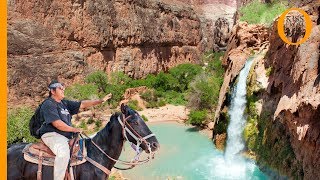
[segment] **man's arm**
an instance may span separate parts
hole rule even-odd
[[[86,108],[96,105],[101,104],[106,101],[112,97],[112,94],[111,93],[107,95],[102,99],[100,100],[87,100],[81,101],[80,109]]]
[[[78,132],[82,132],[82,130],[78,128],[76,128],[69,126],[66,124],[61,120],[56,120],[52,122],[52,125],[56,128],[61,131],[68,132],[74,132],[74,133]]]

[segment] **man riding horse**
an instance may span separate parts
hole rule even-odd
[[[111,98],[111,94],[106,95],[102,100],[90,100],[76,101],[64,100],[65,95],[64,94],[65,89],[64,85],[56,80],[55,80],[50,83],[48,87],[49,93],[49,97],[45,100],[41,106],[40,112],[41,122],[44,122],[39,130],[39,133],[43,142],[50,148],[52,152],[56,155],[54,163],[54,180],[63,180],[64,178],[70,157],[70,151],[68,142],[72,137],[74,133],[78,133],[83,131],[79,128],[72,127],[71,121],[72,115],[77,114],[80,109],[86,108],[103,103],[104,102]]]

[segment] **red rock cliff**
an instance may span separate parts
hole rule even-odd
[[[102,70],[106,72],[122,71],[134,78],[140,78],[150,73],[156,73],[160,71],[165,71],[178,64],[187,62],[198,63],[202,52],[213,49],[213,35],[212,24],[193,10],[189,5],[177,2],[167,2],[144,0],[83,1],[32,0],[26,1],[7,1],[8,7],[8,76],[9,104],[16,100],[21,104],[30,97],[30,102],[38,95],[45,92],[48,77],[54,78],[58,76],[68,82],[81,81],[84,75],[93,70]]]

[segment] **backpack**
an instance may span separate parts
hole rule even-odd
[[[40,113],[41,107],[46,100],[50,100],[51,99],[47,99],[45,100],[39,105],[35,111],[35,112],[31,118],[29,124],[29,130],[31,135],[38,139],[42,138],[41,137],[39,133],[39,129],[40,129],[43,123],[43,118],[41,118],[41,114]],[[58,108],[57,104],[55,102],[56,108]],[[62,103],[65,104],[63,100],[62,99]]]
[[[40,112],[42,104],[46,101],[46,100],[44,101],[38,106],[30,120],[29,125],[30,134],[36,138],[39,139],[41,138],[39,134],[39,130],[43,122],[42,122],[43,120],[41,118]]]

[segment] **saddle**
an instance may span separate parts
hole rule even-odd
[[[48,158],[55,158],[55,155],[50,149],[47,145],[46,146],[42,140],[40,142],[32,144],[31,145],[29,148],[29,151],[34,155],[39,156],[41,151],[42,151],[42,156]],[[73,144],[74,143],[75,143],[73,149],[72,156],[70,156],[74,158],[78,156],[77,155],[80,149],[79,140],[79,138],[74,138],[69,141],[69,149],[71,149]]]
[[[49,147],[44,144],[41,139],[41,141],[37,143],[33,143],[26,145],[24,149],[23,148],[24,159],[29,162],[33,163],[38,164],[37,180],[41,180],[42,178],[41,176],[42,172],[42,165],[50,166],[54,166],[54,164],[55,154],[51,151]],[[73,175],[71,166],[74,166],[79,165],[87,161],[86,160],[87,152],[85,147],[85,143],[84,139],[79,139],[79,137],[78,137],[71,139],[69,142],[69,148],[72,149],[72,153],[70,160],[70,173],[66,172],[66,174],[68,174]],[[66,175],[65,179],[74,179],[69,176]],[[73,143],[74,144],[73,149],[72,147]]]

